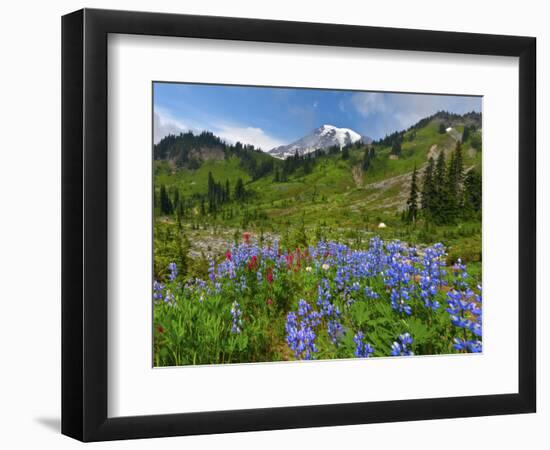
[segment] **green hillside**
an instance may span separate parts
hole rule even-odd
[[[406,220],[413,169],[417,169],[418,189],[422,189],[424,174],[430,157],[436,160],[443,151],[447,165],[453,159],[457,143],[461,143],[462,166],[460,188],[466,190],[468,180],[467,173],[481,173],[481,115],[473,113],[462,116],[440,112],[409,128],[368,145],[354,144],[344,148],[280,160],[249,146],[226,144],[211,134],[168,136],[155,147],[155,239],[161,240],[171,233],[185,234],[185,244],[194,258],[215,256],[246,231],[259,240],[279,240],[285,244],[303,246],[321,239],[336,239],[358,246],[376,232],[386,238],[398,238],[409,242],[428,243],[444,240],[451,248],[460,245],[462,256],[473,261],[480,261],[481,223],[479,211],[458,216],[447,223],[436,223],[421,211],[415,221]],[[156,252],[158,270],[180,250],[160,243]],[[378,228],[382,221],[387,228]],[[420,209],[421,197],[419,193],[418,202]]]

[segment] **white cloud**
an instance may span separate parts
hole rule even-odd
[[[273,148],[284,144],[286,143],[267,134],[260,128],[230,125],[221,125],[211,130],[217,135],[228,142],[231,143],[239,142],[253,145],[258,148],[260,148],[264,151],[268,151]]]
[[[404,129],[416,123],[421,119],[443,110],[462,114],[473,110],[481,112],[481,99],[477,97],[442,95],[416,94],[384,93],[356,93],[352,95],[350,103],[356,112],[367,119],[367,132],[380,137],[388,133]]]
[[[210,131],[222,139],[231,144],[238,141],[244,144],[250,144],[265,151],[268,151],[275,147],[286,144],[286,143],[268,134],[260,128],[247,126],[238,124],[220,124],[215,120],[216,125],[201,124],[190,120],[182,120],[173,116],[165,109],[156,107],[154,114],[153,133],[154,139],[154,143],[158,143],[162,138],[170,134],[179,134],[182,132],[191,131],[195,133],[199,133],[204,130]]]
[[[364,116],[369,116],[376,113],[383,112],[387,111],[387,106],[385,100],[384,94],[380,93],[357,93],[352,95],[351,100],[352,104],[359,113]]]
[[[176,119],[164,111],[160,109],[154,112],[153,134],[154,142],[155,144],[159,142],[162,138],[170,134],[174,134],[176,135],[188,130],[191,128],[182,122]]]

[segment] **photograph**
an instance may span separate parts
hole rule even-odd
[[[409,93],[153,82],[153,278],[153,367],[426,355],[482,353],[482,97]]]

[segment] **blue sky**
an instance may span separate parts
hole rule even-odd
[[[229,142],[239,141],[252,144],[266,151],[276,146],[290,143],[324,124],[329,124],[352,129],[359,133],[376,139],[394,131],[406,128],[419,120],[440,110],[461,113],[472,111],[481,111],[481,97],[347,91],[206,85],[169,83],[154,83],[154,141],[158,142],[163,136],[189,130],[196,132],[208,130]]]

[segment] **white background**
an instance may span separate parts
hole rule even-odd
[[[109,48],[109,185],[109,417],[121,416],[268,407],[507,393],[517,393],[517,298],[508,294],[517,291],[517,187],[518,71],[517,58],[456,55],[257,43],[224,42],[190,39],[119,35],[110,37]],[[483,260],[484,332],[484,355],[376,359],[315,362],[210,366],[151,369],[151,230],[152,203],[150,185],[142,181],[151,178],[151,79],[270,85],[320,87],[470,94],[483,94],[484,236]],[[475,373],[475,382],[454,382],[449,380],[468,380]],[[234,68],[221,73],[216,69],[220,66]],[[503,284],[502,273],[511,273]]]
[[[59,435],[60,355],[60,15],[83,6],[267,18],[511,34],[534,35],[538,37],[539,99],[538,105],[539,193],[539,230],[548,229],[548,208],[543,206],[543,199],[548,197],[550,183],[542,180],[543,168],[549,169],[550,160],[542,151],[545,141],[543,109],[550,104],[547,88],[550,65],[550,35],[542,2],[499,2],[497,10],[488,2],[463,0],[447,9],[440,1],[359,2],[350,0],[305,2],[288,1],[266,2],[234,0],[230,2],[205,0],[191,4],[158,0],[154,3],[137,0],[103,2],[91,1],[85,2],[13,2],[3,8],[0,24],[2,59],[1,128],[2,132],[1,199],[2,209],[0,258],[3,293],[2,325],[0,329],[2,367],[0,389],[1,432],[0,442],[4,448],[73,448],[81,444]],[[99,444],[94,447],[109,448],[180,448],[184,446],[195,448],[293,448],[304,445],[326,448],[343,445],[379,448],[464,448],[467,444],[477,448],[548,448],[547,425],[550,419],[550,396],[545,385],[539,383],[539,414],[528,415],[268,432]],[[550,373],[548,351],[550,332],[539,327],[539,380],[544,380]],[[549,290],[539,282],[539,326],[549,309],[542,301]],[[548,253],[550,238],[539,233],[539,254]],[[538,275],[542,279],[550,267],[539,255]]]

